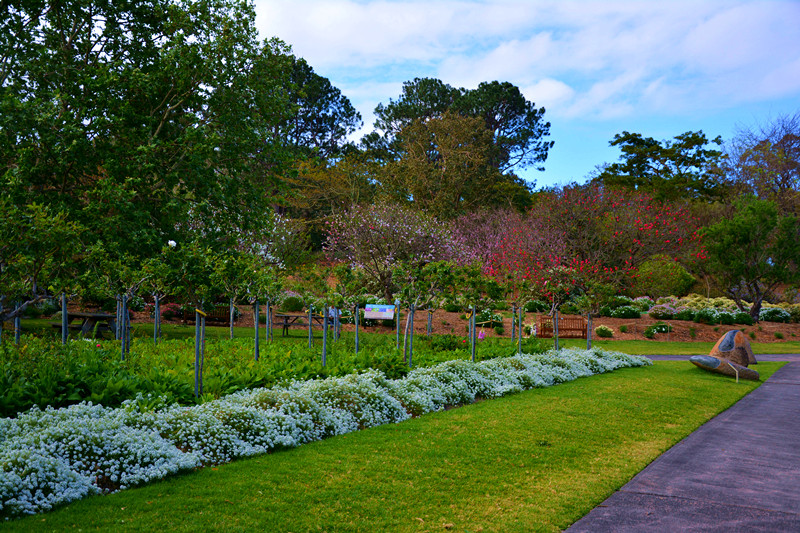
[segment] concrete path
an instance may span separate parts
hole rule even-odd
[[[791,361],[758,388],[729,409],[708,422],[658,458],[618,491],[567,530],[571,532],[682,532],[686,531],[723,532],[800,532],[800,354],[787,355],[757,355],[759,361],[776,360]],[[688,356],[662,357],[652,359],[688,359]]]

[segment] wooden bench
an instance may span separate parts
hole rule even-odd
[[[581,317],[559,317],[558,326],[558,334],[559,338],[578,338],[587,339],[587,324],[585,319]],[[547,315],[539,316],[537,331],[537,337],[548,338],[552,338],[554,333],[553,322],[552,316]]]

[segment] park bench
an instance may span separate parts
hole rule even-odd
[[[558,334],[559,338],[578,338],[587,339],[587,325],[586,320],[582,317],[559,317],[558,326]],[[548,315],[543,315],[539,317],[537,329],[537,336],[544,338],[552,338],[554,333],[552,316]]]

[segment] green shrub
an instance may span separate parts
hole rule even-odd
[[[694,277],[681,265],[671,257],[664,255],[656,255],[642,263],[638,269],[639,276],[635,280],[632,290],[634,294],[643,294],[653,297],[668,295],[682,296],[687,294],[695,282]]]
[[[779,308],[772,307],[770,308],[761,308],[759,315],[759,320],[763,321],[774,322],[787,323],[791,321],[791,316],[789,312],[783,309]]]
[[[502,336],[504,333],[504,327],[502,326],[496,326],[494,327],[494,331],[498,336]]]
[[[539,313],[548,312],[550,309],[550,304],[546,302],[539,300],[532,300],[534,301],[527,302],[524,306],[524,311],[530,313]]]
[[[613,337],[613,331],[611,328],[604,325],[598,325],[594,331],[596,336],[600,338],[609,338]]]
[[[694,322],[701,323],[709,325],[713,325],[718,323],[718,313],[715,309],[711,308],[706,308],[696,311],[694,318]]]
[[[781,340],[779,339],[784,339],[784,337],[783,333],[779,332],[775,332],[774,334],[775,338]]]
[[[560,308],[561,313],[571,315],[581,314],[580,310],[573,302],[569,302],[562,305]]]
[[[661,322],[648,326],[643,333],[645,337],[650,339],[654,338],[656,333],[667,333],[673,331],[673,327],[671,325]]]
[[[753,325],[753,320],[749,313],[739,311],[741,312],[734,313],[734,324],[738,324]]]
[[[640,318],[641,312],[636,308],[627,304],[626,306],[621,306],[611,310],[610,315],[612,318],[635,319]]]
[[[283,300],[280,309],[285,312],[291,313],[295,313],[303,311],[304,307],[303,301],[300,297],[296,296],[289,296]]]
[[[692,339],[696,338],[697,335],[696,328],[690,326],[689,331],[690,336]]]
[[[679,309],[674,315],[674,319],[678,320],[689,321],[693,321],[695,317],[695,311],[689,308],[685,308],[683,309]]]
[[[632,305],[638,309],[643,313],[647,312],[653,307],[655,303],[654,303],[653,299],[647,296],[641,296],[634,299]]]
[[[622,333],[626,333],[628,330],[628,329],[627,325],[620,325],[619,327],[619,331]]]
[[[725,311],[718,312],[718,317],[719,324],[726,325],[731,325],[735,324],[736,314]]]
[[[496,301],[494,305],[494,309],[500,311],[506,311],[510,309],[510,307],[508,303],[504,301]]]
[[[38,306],[30,305],[23,310],[22,316],[25,318],[34,318],[32,319],[38,318],[44,314],[42,310]]]
[[[753,340],[755,340],[756,336],[755,332],[751,331],[749,334],[750,338]]]
[[[464,309],[458,304],[454,302],[448,302],[450,303],[446,303],[443,307],[444,311],[449,312],[460,312]]]

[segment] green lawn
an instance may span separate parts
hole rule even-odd
[[[593,345],[633,355],[701,355],[708,354],[715,343],[709,342],[649,341],[645,340],[593,340]],[[800,341],[785,341],[772,343],[750,342],[751,346],[755,354],[777,354],[800,353]],[[559,339],[560,346],[587,348],[585,339]]]
[[[3,524],[8,531],[62,531],[66,530],[143,531],[454,531],[559,531],[579,519],[664,451],[759,385],[701,371],[687,362],[657,362],[652,367],[625,369],[544,389],[534,390],[306,445],[299,448],[203,470],[109,496],[92,497],[53,512]],[[757,368],[765,380],[783,363],[760,363]]]

